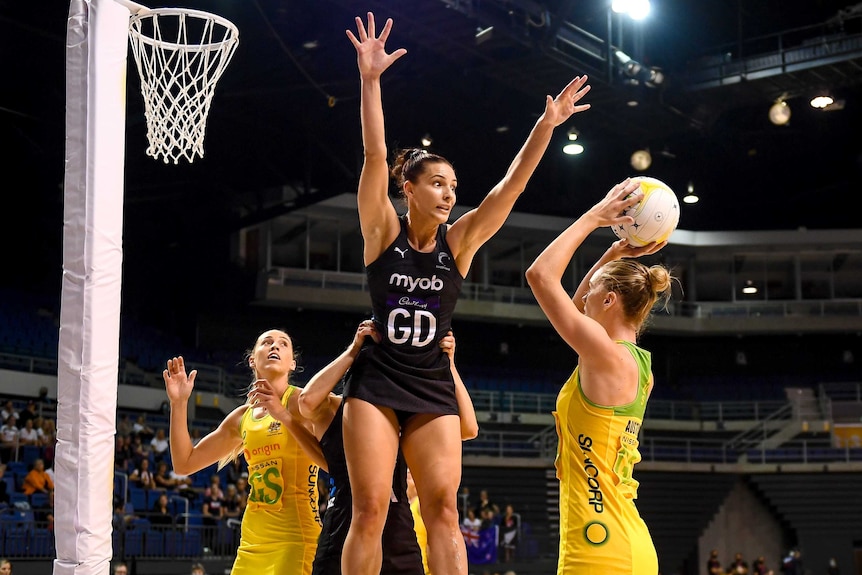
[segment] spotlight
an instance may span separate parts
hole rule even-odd
[[[783,99],[779,99],[769,108],[769,120],[775,125],[786,125],[791,117],[791,109]]]
[[[834,103],[834,99],[830,95],[826,94],[816,95],[810,102],[810,105],[815,108],[820,109],[825,109]]]
[[[579,138],[579,133],[577,129],[571,126],[567,133],[567,139],[570,142],[563,146],[563,152],[568,155],[578,155],[584,152],[584,146],[575,142]]]
[[[612,5],[612,10],[617,13],[627,14],[634,20],[643,20],[649,14],[651,6],[649,0],[613,0]]]
[[[642,171],[647,170],[651,165],[652,160],[650,152],[645,149],[641,149],[634,152],[631,156],[630,161],[631,165],[635,170]]]
[[[693,183],[694,182],[690,181],[688,183],[686,195],[683,198],[683,202],[689,204],[693,204],[699,202],[699,197],[695,193]]]
[[[665,78],[661,69],[653,67],[654,68],[647,67],[633,59],[625,53],[617,49],[614,53],[615,57],[621,66],[624,74],[630,78],[636,83],[642,83],[652,88],[659,86],[664,82]]]
[[[754,284],[753,280],[746,280],[745,286],[741,289],[743,294],[755,294],[758,292],[758,288]]]
[[[420,142],[422,146],[427,148],[428,147],[433,143],[433,138],[427,133],[421,138]]]

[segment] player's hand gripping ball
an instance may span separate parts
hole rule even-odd
[[[631,179],[640,183],[640,190],[644,195],[643,199],[632,207],[625,210],[622,214],[634,217],[634,222],[630,224],[610,226],[615,234],[619,239],[627,239],[629,244],[635,246],[642,246],[654,242],[659,243],[668,239],[678,225],[680,214],[679,202],[673,190],[665,183],[655,178],[639,176]]]

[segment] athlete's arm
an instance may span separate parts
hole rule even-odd
[[[367,29],[360,17],[356,18],[358,38],[348,29],[347,35],[356,50],[361,82],[361,100],[360,109],[364,155],[364,161],[360,176],[357,196],[360,225],[364,243],[364,260],[366,265],[374,261],[398,233],[398,217],[388,197],[389,174],[381,89],[381,74],[407,52],[402,47],[387,55],[384,45],[392,28],[392,19],[387,20],[378,38],[373,13],[367,12]]]
[[[461,216],[451,227],[447,237],[459,270],[465,276],[475,254],[482,245],[499,230],[511,212],[517,199],[523,192],[546,150],[555,128],[574,114],[589,109],[590,104],[577,104],[590,90],[586,75],[575,78],[554,98],[547,94],[544,113],[540,116],[522,147],[510,165],[505,175],[491,190],[478,207]]]
[[[247,406],[243,405],[232,411],[215,430],[203,438],[197,445],[193,445],[188,429],[188,401],[192,391],[197,373],[195,369],[187,376],[182,355],[169,360],[163,374],[171,409],[169,434],[170,438],[171,460],[173,468],[178,474],[189,475],[237,452],[242,443],[239,428],[239,422]]]

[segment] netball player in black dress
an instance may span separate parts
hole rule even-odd
[[[361,112],[364,160],[358,191],[359,216],[374,320],[381,342],[364,348],[354,362],[346,389],[343,421],[345,452],[353,499],[352,519],[342,555],[342,571],[347,575],[378,575],[382,562],[381,539],[389,506],[393,472],[400,447],[414,478],[428,534],[428,559],[431,572],[449,575],[467,573],[466,549],[458,523],[457,494],[461,478],[461,438],[455,389],[447,359],[437,344],[448,331],[461,284],[479,248],[502,226],[545,151],[555,128],[590,105],[576,103],[589,91],[585,77],[574,78],[555,99],[546,95],[545,108],[503,179],[489,193],[478,206],[448,226],[457,184],[454,169],[446,159],[423,150],[407,150],[396,158],[392,174],[407,204],[407,214],[400,219],[388,196],[390,170],[388,164],[381,91],[381,74],[407,51],[401,48],[388,55],[384,46],[393,24],[390,18],[377,36],[373,14],[368,13],[367,26],[357,17],[358,36],[346,31],[356,50],[361,82]]]
[[[343,446],[342,423],[343,405],[342,397],[333,392],[359,352],[366,337],[379,339],[371,320],[365,320],[358,328],[352,343],[342,354],[314,376],[304,388],[299,398],[299,409],[304,418],[312,423],[313,432],[320,442],[334,486],[333,493],[323,517],[323,524],[312,569],[312,575],[340,575],[342,548],[351,521],[352,500]],[[382,551],[383,559],[381,575],[423,575],[422,553],[414,533],[414,524],[407,493],[407,467],[399,451],[392,482],[392,489],[389,509],[383,533]],[[449,335],[440,341],[440,346],[451,361],[461,419],[462,440],[471,439],[477,435],[478,427],[471,399],[454,366],[455,338]]]

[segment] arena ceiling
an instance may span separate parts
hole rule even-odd
[[[609,38],[607,0],[365,0],[189,0],[167,4],[210,11],[232,20],[240,29],[240,45],[217,89],[208,121],[204,157],[191,164],[166,164],[148,157],[140,82],[130,56],[128,74],[125,221],[126,263],[145,261],[148,270],[173,257],[193,264],[216,262],[227,252],[229,234],[244,225],[355,189],[361,162],[356,55],[344,32],[366,10],[396,21],[387,47],[409,50],[383,77],[389,146],[416,145],[425,133],[433,137],[432,149],[452,159],[460,180],[459,203],[474,206],[502,175],[542,108],[544,94],[555,94],[572,76],[587,73],[591,79],[590,109],[560,129],[516,210],[576,217],[623,177],[637,173],[629,163],[632,151],[648,148],[654,161],[645,174],[664,179],[683,196],[690,181],[702,201],[683,209],[680,227],[694,231],[858,228],[856,201],[862,169],[862,4],[828,0],[789,4],[785,1],[653,0],[653,15],[639,26],[615,21]],[[7,186],[16,210],[3,210],[22,228],[7,244],[28,246],[11,254],[27,273],[57,274],[61,241],[64,140],[64,48],[68,3],[0,0],[0,44],[4,58],[4,79],[0,85],[0,115]],[[659,86],[634,85],[606,60],[608,38],[611,45],[665,76]],[[811,110],[807,100],[819,88],[830,88],[841,105],[829,112]],[[766,116],[771,103],[783,96],[793,111],[788,125],[774,126]],[[568,127],[576,127],[587,150],[575,158],[560,153]]]

